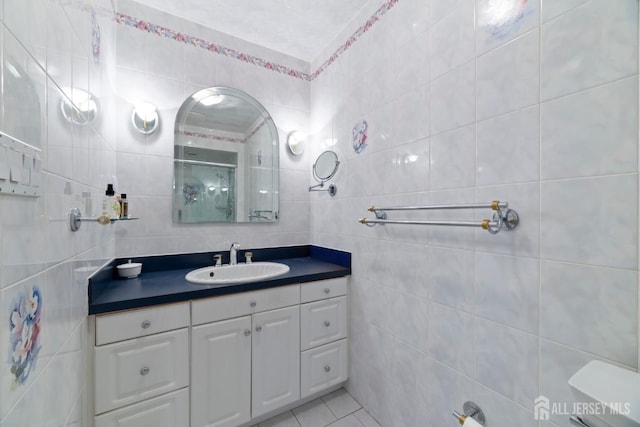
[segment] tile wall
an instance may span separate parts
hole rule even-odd
[[[112,1],[92,0],[81,7],[42,0],[4,1],[0,7],[2,55],[14,58],[27,73],[38,99],[34,123],[17,122],[7,111],[27,108],[4,96],[0,128],[14,134],[40,127],[45,179],[44,195],[36,200],[0,196],[1,234],[0,307],[9,314],[19,301],[38,302],[41,329],[37,362],[20,383],[11,372],[10,328],[1,328],[0,425],[81,425],[87,276],[110,257],[227,249],[232,240],[251,247],[314,243],[353,252],[350,393],[385,426],[451,425],[450,412],[471,398],[484,407],[490,426],[534,426],[533,399],[542,394],[555,401],[571,401],[566,378],[594,357],[638,370],[638,5],[635,0],[507,1],[514,9],[499,10],[491,0],[401,0],[310,83],[113,22]],[[281,143],[281,221],[277,224],[243,225],[174,225],[171,220],[171,194],[173,119],[182,99],[206,85],[231,85],[252,94],[273,113],[283,144],[290,130],[310,131],[314,141],[302,157],[292,158]],[[479,230],[396,226],[368,228],[356,223],[369,205],[484,202],[496,198],[509,201],[523,219],[518,231],[491,236]],[[148,17],[151,21],[313,74],[381,5],[368,5],[312,65],[120,0],[117,12]],[[131,212],[143,220],[103,227],[88,223],[77,233],[68,232],[66,212],[73,206],[93,212],[108,180],[117,175],[118,191],[128,193]],[[85,128],[72,127],[61,119],[58,106],[63,87],[86,88],[100,99],[101,116]],[[307,192],[312,161],[324,149],[334,149],[341,157],[337,196]],[[132,103],[139,98],[159,106],[161,130],[144,138],[128,127]],[[363,119],[368,122],[368,146],[358,155],[352,148],[352,128]],[[90,7],[94,7],[101,33],[100,62],[92,61]],[[485,212],[457,212],[455,219],[480,220]],[[544,427],[568,425],[564,417],[553,417]],[[453,218],[430,213],[427,218]]]
[[[633,0],[609,1],[488,1],[403,0],[311,84],[311,129],[315,137],[316,154],[327,148],[337,151],[342,161],[336,180],[339,190],[335,199],[320,193],[311,194],[312,243],[347,250],[353,253],[350,393],[385,426],[453,426],[452,410],[471,398],[484,409],[490,427],[538,425],[533,412],[535,397],[545,395],[552,401],[573,402],[566,380],[589,360],[600,359],[638,370],[638,2]],[[485,202],[495,199],[506,200],[521,214],[519,230],[494,236],[480,230],[391,225],[369,228],[357,223],[369,206]],[[368,146],[358,155],[352,147],[351,134],[355,123],[368,121]],[[409,218],[479,220],[487,214],[462,212],[404,216]],[[351,34],[346,30],[312,66],[312,71]],[[569,426],[566,416],[554,415],[540,426]],[[371,13],[366,10],[349,28],[357,28]]]
[[[119,0],[117,11],[110,0],[92,0],[84,2],[59,2],[43,0],[5,1],[0,6],[2,55],[26,74],[35,99],[29,106],[10,94],[10,88],[3,86],[0,130],[41,148],[45,181],[42,198],[0,197],[0,234],[2,255],[0,273],[0,305],[5,321],[0,331],[0,425],[85,426],[82,399],[85,383],[87,290],[86,278],[112,257],[220,250],[227,250],[231,241],[239,241],[244,248],[309,244],[308,192],[309,154],[292,158],[281,145],[281,221],[277,224],[202,226],[175,226],[171,220],[173,121],[182,100],[197,90],[212,85],[232,86],[250,92],[273,114],[283,144],[290,130],[308,131],[310,83],[125,26],[114,19],[117,12],[148,17],[152,22],[267,58],[291,68],[306,70],[309,64],[179,20],[167,20],[165,15]],[[98,214],[105,187],[116,176],[118,193],[128,193],[131,213],[143,219],[104,227],[85,222],[77,233],[69,232],[68,211],[77,206],[87,218]],[[64,121],[59,105],[64,89],[71,87],[87,90],[97,97],[100,111],[96,120],[82,128]],[[160,131],[146,138],[132,131],[130,116],[135,100],[144,100],[157,104],[161,118]],[[93,10],[100,33],[100,61],[94,62],[91,14]],[[21,334],[20,325],[33,340],[32,352],[26,351],[28,342]],[[5,74],[14,70],[4,67]]]
[[[309,109],[309,82],[247,63],[125,25],[117,25],[116,86],[117,123],[116,142],[116,173],[119,185],[117,191],[127,194],[132,215],[142,217],[140,221],[118,224],[116,230],[116,256],[123,256],[228,250],[231,243],[237,241],[245,248],[250,248],[308,244],[310,239],[309,200],[306,185],[309,176],[310,154],[294,157],[286,150],[286,136],[293,130],[308,131]],[[172,219],[173,139],[176,113],[184,100],[196,91],[209,86],[228,86],[243,90],[257,99],[273,116],[280,138],[280,221],[276,224],[174,224]],[[309,63],[238,40],[204,27],[175,18],[168,19],[166,15],[130,1],[119,1],[118,12],[129,16],[138,17],[179,32],[270,60],[291,68],[306,70]],[[161,123],[160,131],[146,137],[136,133],[127,125],[134,100],[145,100],[158,106]]]
[[[43,189],[41,198],[34,198],[0,195],[0,308],[3,321],[0,330],[0,426],[82,426],[82,400],[85,374],[86,300],[86,278],[114,254],[114,229],[85,223],[77,234],[69,231],[68,212],[73,206],[86,210],[85,199],[98,198],[107,176],[115,174],[115,150],[112,126],[111,81],[115,74],[115,32],[110,1],[89,1],[81,8],[45,0],[7,1],[0,2],[2,57],[2,107],[0,115],[0,130],[42,149]],[[100,113],[93,122],[83,127],[73,126],[62,117],[60,103],[70,86],[92,92],[99,100]],[[95,29],[99,27],[101,52],[97,62],[93,61],[91,11],[95,12]]]

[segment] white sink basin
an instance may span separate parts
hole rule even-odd
[[[290,270],[289,266],[280,263],[266,262],[256,262],[249,264],[224,265],[215,267],[211,266],[194,270],[186,274],[185,279],[190,282],[196,284],[208,285],[229,284],[238,284],[266,280],[285,274]]]

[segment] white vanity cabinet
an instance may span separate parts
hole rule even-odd
[[[255,423],[285,408],[315,397],[347,380],[347,278],[339,278],[238,293],[95,316],[93,407],[94,427],[234,427]]]
[[[300,372],[299,368],[300,334],[299,318],[300,284],[282,287],[193,301],[192,306],[192,319],[193,325],[192,346],[191,407],[192,427],[233,427],[300,399]],[[231,316],[239,316],[231,319],[219,320]]]
[[[301,357],[301,399],[348,380],[347,339],[347,315],[346,278],[339,278],[309,283],[302,293],[301,316],[301,346],[302,350]]]
[[[188,426],[189,344],[189,302],[96,316],[96,336],[96,345],[94,349],[94,406],[95,423],[96,427],[127,426]]]
[[[251,315],[192,327],[191,390],[192,426],[203,426],[220,427],[235,426],[251,420]]]

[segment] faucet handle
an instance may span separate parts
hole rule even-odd
[[[217,254],[213,257],[215,261],[215,266],[221,266],[222,264],[222,256],[221,254]]]
[[[236,250],[240,249],[240,244],[237,242],[233,242],[231,245],[231,249],[235,249]]]

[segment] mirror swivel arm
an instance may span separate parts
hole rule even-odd
[[[333,198],[337,192],[337,188],[335,184],[331,184],[327,187],[329,188],[324,189],[324,181],[317,184],[309,187],[309,192],[316,191],[327,191]]]

